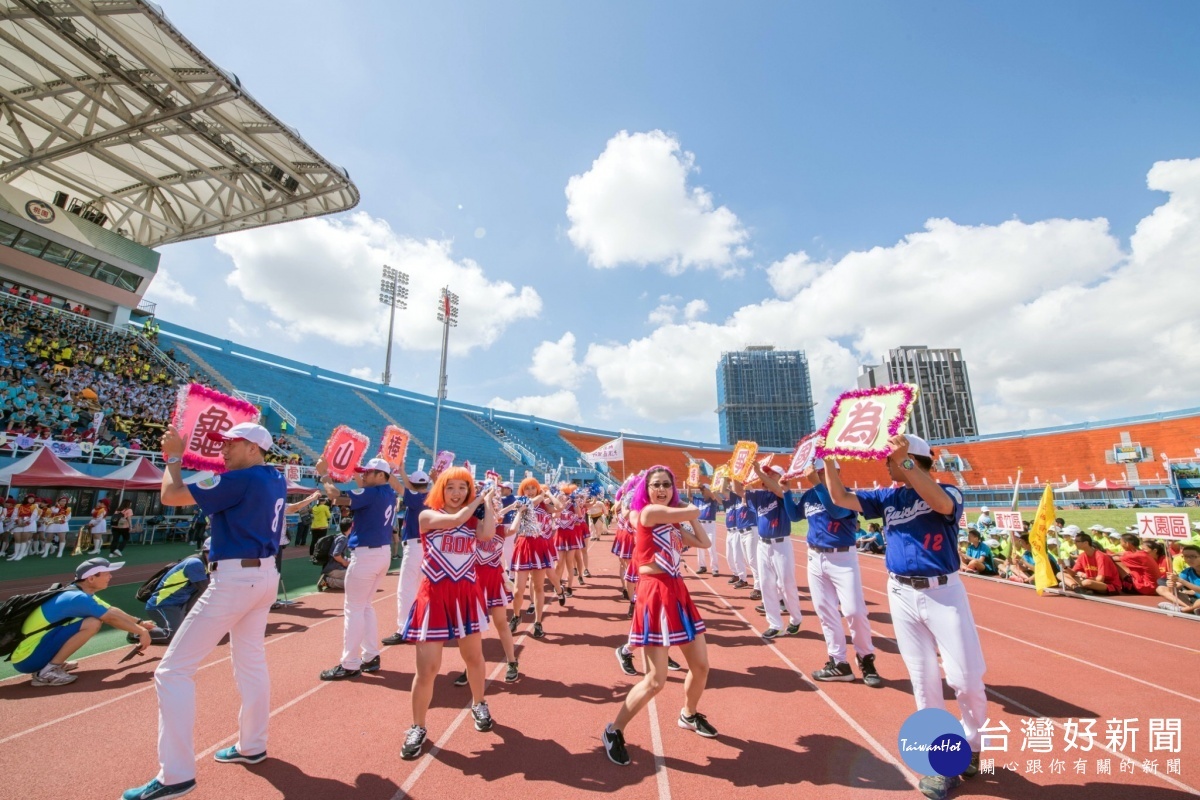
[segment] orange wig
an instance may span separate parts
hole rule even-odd
[[[534,490],[533,495],[541,492],[542,488],[540,483],[535,478],[529,477],[521,481],[518,488],[518,495],[523,496],[530,496],[526,494],[530,489]]]
[[[444,511],[446,506],[445,489],[448,483],[453,480],[464,482],[468,488],[468,493],[464,505],[470,504],[475,499],[475,486],[470,471],[463,467],[459,466],[449,468],[440,473],[425,501],[425,507],[438,511]]]

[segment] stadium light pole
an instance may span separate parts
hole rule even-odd
[[[433,449],[435,460],[438,452],[438,442],[440,422],[440,414],[442,403],[446,396],[447,375],[446,370],[449,328],[457,326],[459,310],[458,306],[459,300],[458,296],[450,291],[448,285],[441,290],[438,307],[437,320],[443,324],[443,332],[441,354],[441,362],[435,412],[435,424],[433,440]]]
[[[390,308],[389,328],[385,364],[382,380],[383,385],[390,385],[391,373],[391,361],[395,312],[397,308],[406,309],[409,292],[408,287],[409,275],[384,264],[382,271],[379,300]]]

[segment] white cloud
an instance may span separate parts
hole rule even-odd
[[[496,396],[486,405],[497,410],[532,415],[561,422],[582,423],[582,416],[577,398],[573,392],[565,389],[548,395],[519,397],[510,401]]]
[[[701,316],[709,310],[707,302],[702,299],[695,299],[687,303],[683,310],[684,318],[689,321],[695,321]]]
[[[759,343],[808,352],[819,422],[834,395],[854,385],[859,363],[876,362],[888,349],[911,343],[963,349],[983,430],[989,432],[1191,406],[1200,392],[1200,321],[1189,288],[1195,284],[1194,265],[1200,262],[1200,163],[1199,159],[1155,163],[1148,175],[1149,188],[1170,193],[1167,201],[1139,223],[1126,248],[1111,234],[1106,220],[1055,219],[970,226],[938,218],[891,246],[851,252],[838,259],[814,263],[805,253],[794,253],[768,268],[768,277],[778,296],[741,308],[719,324],[698,321],[666,322],[647,336],[624,342],[590,344],[583,362],[595,372],[606,399],[618,401],[642,417],[658,422],[711,417],[715,404],[715,368],[721,352]]]
[[[227,323],[230,330],[234,335],[239,337],[244,340],[252,339],[258,337],[260,333],[259,329],[253,325],[245,324],[232,317],[228,317]]]
[[[511,323],[540,315],[542,301],[535,289],[489,280],[480,266],[471,259],[454,260],[449,241],[417,240],[398,235],[383,221],[362,212],[338,219],[318,218],[219,236],[215,246],[233,260],[235,268],[226,280],[249,302],[260,305],[293,337],[320,336],[348,346],[386,340],[388,309],[378,301],[379,272],[385,263],[410,275],[408,309],[396,311],[396,342],[409,351],[440,349],[441,327],[434,315],[441,287],[447,285],[460,297],[460,324],[450,336],[450,348],[456,355],[493,344]]]
[[[586,253],[592,267],[610,268],[625,264],[661,264],[669,274],[680,274],[689,268],[715,268],[723,274],[738,274],[737,260],[750,254],[745,245],[749,235],[735,214],[725,206],[715,207],[711,193],[700,187],[688,187],[688,175],[696,170],[694,154],[683,150],[677,139],[657,130],[646,133],[618,132],[586,173],[570,177],[566,189],[569,238],[576,247]]]
[[[166,306],[172,304],[194,307],[196,302],[196,297],[190,293],[177,281],[171,276],[166,267],[160,267],[144,296],[147,300]]]
[[[586,370],[576,360],[576,338],[573,333],[568,331],[557,342],[543,341],[534,350],[529,372],[542,384],[570,389],[577,388]]]
[[[679,310],[675,305],[660,305],[651,311],[647,318],[649,323],[655,325],[666,325],[674,322]]]
[[[373,368],[368,366],[350,368],[348,375],[369,382],[381,382],[380,374]]]

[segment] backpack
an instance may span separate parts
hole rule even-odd
[[[30,635],[41,633],[71,622],[72,618],[66,618],[26,634],[21,632],[22,627],[30,614],[47,601],[73,587],[55,583],[48,588],[39,592],[17,595],[0,602],[0,654],[5,662],[11,660],[12,654],[23,639]]]
[[[177,560],[168,563],[157,571],[141,585],[135,594],[135,598],[139,601],[144,602],[148,601],[157,589],[158,584],[167,573],[181,562]]]
[[[331,557],[331,551],[337,534],[327,534],[317,541],[314,547],[314,553],[311,559],[312,563],[322,567],[326,566]]]

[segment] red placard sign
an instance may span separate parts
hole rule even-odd
[[[802,475],[814,458],[818,438],[816,434],[812,434],[799,442],[786,471],[784,477],[790,480]]]
[[[406,430],[394,425],[389,425],[385,427],[381,441],[380,456],[392,466],[394,472],[403,472],[407,448],[410,440],[410,435]]]
[[[249,402],[222,394],[208,387],[197,384],[188,384],[179,390],[172,418],[172,425],[180,434],[184,442],[182,464],[183,468],[221,473],[226,469],[221,453],[222,442],[207,439],[207,433],[214,432],[222,433],[241,423],[259,421],[259,410]]]
[[[353,478],[355,469],[360,463],[369,446],[369,438],[345,425],[339,425],[333,430],[322,455],[328,466],[329,474],[335,482],[346,482]]]

